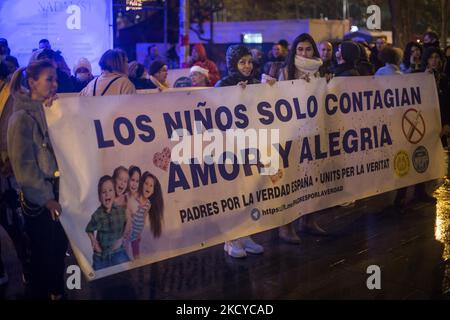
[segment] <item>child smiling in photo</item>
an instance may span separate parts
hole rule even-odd
[[[106,175],[100,178],[98,185],[98,196],[101,204],[93,214],[85,230],[90,238],[93,250],[93,270],[101,269],[129,261],[129,258],[124,247],[123,241],[126,236],[125,232],[126,220],[125,209],[115,205],[116,194],[114,188],[114,182],[112,177]]]
[[[121,207],[125,209],[127,205],[127,193],[126,193],[128,186],[129,176],[128,171],[125,167],[121,166],[119,166],[114,170],[112,178],[114,183],[114,187],[116,198],[114,204]]]

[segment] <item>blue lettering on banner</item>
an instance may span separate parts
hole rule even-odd
[[[342,139],[342,148],[345,153],[349,154],[360,151],[370,150],[388,145],[392,145],[392,140],[387,125],[383,124],[381,127],[381,131],[379,131],[377,126],[370,128],[363,128],[359,129],[359,134],[356,130],[350,129],[345,132]],[[339,155],[341,153],[339,137],[342,135],[339,131],[336,132],[330,132],[328,135],[328,150],[322,150],[321,147],[322,135],[315,135],[313,147],[312,149],[309,136],[302,139],[302,144],[300,154],[300,163],[302,163],[306,160],[311,161]]]
[[[136,139],[136,132],[140,140],[147,143],[152,142],[155,138],[155,130],[148,124],[152,122],[150,117],[146,115],[137,115],[135,122],[137,130],[131,121],[127,118],[123,117],[119,117],[115,119],[113,123],[113,127],[114,137],[119,144],[126,145],[130,145],[134,143]],[[106,148],[115,147],[115,140],[111,139],[106,139],[104,133],[101,121],[97,119],[93,121],[94,123],[96,134],[98,147],[99,149]],[[122,132],[122,128],[125,128],[126,133],[124,135]]]

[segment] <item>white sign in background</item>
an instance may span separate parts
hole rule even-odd
[[[83,271],[91,280],[221,243],[228,240],[266,230],[285,224],[307,213],[444,176],[442,148],[439,137],[440,120],[435,83],[431,75],[415,74],[401,76],[375,77],[335,78],[328,85],[324,80],[279,82],[272,87],[266,84],[248,86],[244,91],[238,87],[215,88],[185,92],[96,97],[73,97],[61,99],[51,108],[46,110],[50,133],[61,173],[61,202],[63,209],[62,221]],[[164,114],[173,118],[178,111],[185,125],[185,116],[210,109],[213,116],[219,107],[227,106],[236,122],[236,107],[243,104],[248,121],[247,129],[279,129],[280,143],[285,149],[287,141],[292,141],[288,166],[283,168],[279,178],[259,175],[253,166],[251,176],[246,176],[242,164],[236,178],[229,181],[222,176],[217,164],[213,167],[218,183],[211,183],[211,175],[206,183],[195,187],[189,165],[180,165],[188,188],[176,187],[175,192],[169,193],[170,167],[165,170],[153,162],[156,153],[163,153],[164,148],[171,149],[177,144],[167,138]],[[135,165],[154,174],[161,183],[165,208],[161,238],[153,238],[147,225],[143,230],[140,259],[96,271],[92,269],[92,247],[85,230],[92,214],[99,206],[97,184],[101,175],[112,175],[113,170],[120,165],[126,166]],[[214,203],[220,208],[217,213],[196,219],[182,219],[181,211]],[[340,100],[345,110],[348,105],[346,98],[360,94],[364,111],[344,113],[338,106]],[[124,124],[120,128],[121,136],[130,142],[130,132],[134,130],[134,139],[127,145],[120,143],[113,129],[114,123],[118,118],[130,123],[129,129]],[[156,137],[150,142],[145,142],[139,135],[148,136],[148,131],[143,131],[137,120],[142,115],[152,120],[145,123],[153,128]],[[268,199],[267,194],[289,184],[290,193],[278,198]],[[112,141],[114,146],[99,148],[99,139],[94,120],[101,124],[102,141]],[[237,199],[238,207],[221,208],[222,200]],[[312,96],[317,102],[315,114],[313,104],[306,108]],[[292,118],[285,122],[289,114],[286,102],[291,106]],[[347,153],[345,149],[354,151],[355,142],[358,146],[356,152]],[[326,110],[337,110],[333,115],[328,114]],[[274,120],[265,126],[270,117],[272,113]],[[388,103],[401,106],[387,108]],[[370,99],[371,110],[365,107]],[[339,170],[339,176],[329,173]],[[374,109],[375,103],[384,107]],[[248,202],[251,194],[254,202]]]
[[[85,57],[91,62],[94,74],[100,74],[98,62],[102,54],[112,47],[112,1],[108,0],[53,1],[47,0],[38,1],[34,0],[1,0],[0,5],[0,36],[8,40],[12,55],[18,58],[20,66],[27,66],[33,49],[38,48],[38,42],[44,38],[49,40],[53,50],[60,50],[71,70],[80,57]]]

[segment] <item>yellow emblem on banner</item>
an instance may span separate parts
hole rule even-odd
[[[408,174],[410,167],[409,157],[407,153],[405,151],[401,150],[395,155],[394,160],[394,169],[396,174],[400,177],[402,177]]]

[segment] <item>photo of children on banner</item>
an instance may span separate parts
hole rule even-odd
[[[141,177],[141,169],[132,165],[128,171],[125,167],[121,166],[115,169],[112,177],[107,175],[100,178],[98,185],[98,197],[101,205],[92,215],[86,229],[93,248],[93,269],[98,270],[139,258],[141,235],[147,222],[150,226],[150,230],[155,238],[161,236],[164,205],[161,186],[157,178],[149,172],[145,172]]]
[[[128,205],[127,208],[127,220],[131,228],[127,242],[131,244],[131,251],[130,258],[137,259],[140,257],[140,245],[141,237],[145,224],[149,224],[151,232],[155,238],[160,237],[162,230],[163,211],[164,206],[161,186],[157,178],[149,172],[144,172],[138,181],[140,173],[140,168],[131,166],[129,171],[130,177]],[[138,182],[138,189],[134,191],[136,179]],[[126,247],[129,251],[129,246]]]
[[[127,221],[125,211],[125,209],[115,204],[116,196],[113,177],[106,175],[100,178],[98,185],[98,196],[101,204],[93,214],[85,230],[90,238],[93,250],[93,270],[101,269],[129,261],[130,260],[126,252],[124,245],[124,239],[127,235],[125,231]]]

